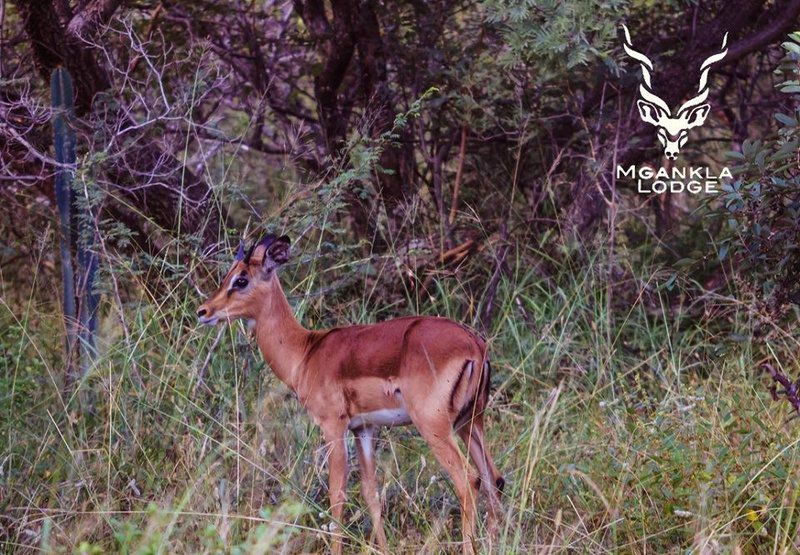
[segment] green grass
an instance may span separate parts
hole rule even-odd
[[[757,373],[750,339],[733,341],[730,331],[746,327],[749,307],[730,298],[695,295],[663,287],[670,275],[644,256],[615,259],[619,275],[610,281],[607,261],[600,254],[579,260],[520,247],[500,288],[490,338],[495,372],[487,429],[489,447],[507,482],[504,526],[493,544],[481,529],[484,549],[499,552],[738,552],[783,553],[797,549],[798,438],[782,405],[773,402]],[[200,297],[184,278],[168,282],[157,295],[123,272],[123,295],[107,294],[99,340],[101,353],[75,395],[63,401],[60,395],[62,328],[57,308],[7,280],[3,282],[0,401],[0,538],[8,552],[24,546],[66,552],[312,552],[325,550],[330,538],[325,472],[319,434],[286,387],[269,372],[241,324],[226,328],[199,328],[192,315]],[[456,550],[460,536],[457,501],[446,478],[413,428],[402,428],[380,433],[379,472],[388,539],[397,552]],[[326,275],[289,267],[282,278],[307,325],[379,320],[394,314],[421,312],[463,318],[476,314],[485,277],[436,279],[425,295],[407,286],[389,303],[375,290],[397,278],[391,263],[328,296],[305,294],[330,282]],[[351,470],[345,523],[333,533],[344,533],[349,552],[369,551],[370,522],[359,494],[357,473]],[[773,345],[776,363],[786,364],[796,346],[789,334]],[[357,468],[351,447],[351,469]]]

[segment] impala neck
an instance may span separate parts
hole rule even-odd
[[[255,333],[259,347],[266,361],[278,378],[294,390],[300,374],[309,332],[296,319],[275,273],[267,281],[263,286],[264,290],[263,301],[255,323]]]

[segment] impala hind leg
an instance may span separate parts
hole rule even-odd
[[[345,430],[338,427],[322,431],[329,450],[328,459],[330,511],[336,527],[341,526],[343,509],[346,499],[347,455],[345,440]],[[332,530],[332,555],[342,555],[342,530]]]
[[[475,418],[461,426],[457,431],[468,450],[473,464],[479,472],[481,479],[481,489],[487,496],[490,519],[490,527],[492,534],[496,532],[502,512],[502,505],[499,495],[504,485],[504,479],[500,476],[486,447],[485,442],[482,417],[478,414]]]
[[[451,423],[447,418],[416,418],[412,414],[412,419],[419,431],[430,447],[435,457],[450,476],[461,506],[462,535],[463,539],[462,547],[465,554],[470,554],[474,553],[473,543],[475,539],[475,522],[476,502],[480,484],[480,478],[461,453],[452,434]]]
[[[387,542],[381,518],[381,504],[376,481],[375,450],[375,429],[368,427],[362,427],[355,432],[357,439],[356,444],[359,463],[362,487],[362,494],[369,511],[372,522],[373,534],[377,539],[380,548],[383,553],[389,553]]]

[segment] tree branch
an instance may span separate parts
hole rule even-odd
[[[777,5],[773,11],[777,12],[776,19],[767,27],[731,45],[724,61],[726,65],[736,61],[747,55],[764,47],[769,44],[778,40],[784,35],[791,31],[793,26],[797,26],[800,15],[800,0],[791,0],[786,6]]]
[[[67,27],[67,32],[76,36],[93,36],[101,25],[106,25],[122,2],[119,0],[96,0],[86,4],[81,10],[72,17]]]

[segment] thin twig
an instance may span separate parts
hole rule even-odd
[[[210,363],[212,357],[221,340],[225,330],[225,326],[220,326],[215,339],[211,346],[203,363],[198,370],[196,376],[197,381],[193,389],[193,394],[201,384],[208,389],[204,381],[204,375],[206,370]]]
[[[780,400],[780,395],[784,395],[796,412],[800,415],[800,380],[797,382],[792,382],[781,370],[777,369],[768,363],[764,363],[763,368],[768,372],[772,379],[783,387],[784,391],[778,393],[776,383],[770,387],[770,391],[774,400]]]
[[[508,238],[508,231],[505,224],[501,226],[500,233],[501,244],[497,252],[495,260],[495,268],[492,276],[486,288],[486,292],[484,298],[483,308],[480,314],[480,322],[482,331],[488,335],[493,319],[494,305],[501,276],[506,272],[506,259],[510,250],[510,245],[507,240]]]
[[[467,133],[467,125],[462,126],[457,170],[453,190],[450,211],[448,220],[451,227],[454,223],[457,211],[458,200],[462,179],[465,157],[465,153]]]

